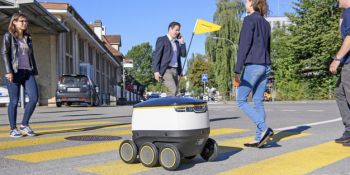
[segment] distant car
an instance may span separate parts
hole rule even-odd
[[[209,101],[209,96],[205,95],[203,95],[203,101]]]
[[[0,88],[0,105],[8,105],[10,101],[7,87],[6,85],[1,85]],[[29,98],[27,94],[25,96],[25,101],[26,103],[29,102]],[[18,104],[20,107],[20,98]]]
[[[56,106],[61,107],[63,103],[69,106],[74,103],[86,103],[90,106],[98,106],[99,104],[99,99],[97,87],[94,83],[88,76],[84,75],[81,75],[72,74],[68,75],[62,75],[59,80],[57,87],[56,94]]]
[[[158,93],[152,93],[152,94],[148,96],[148,99],[156,98],[160,98],[162,96]]]

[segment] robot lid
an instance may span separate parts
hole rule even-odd
[[[192,98],[180,97],[167,97],[163,98],[158,98],[150,99],[146,101],[134,105],[134,108],[145,107],[149,107],[166,106],[173,106],[192,105],[204,105],[208,104],[204,101]]]

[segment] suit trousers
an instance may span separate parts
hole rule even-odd
[[[350,76],[349,78],[350,70],[350,64],[346,64],[342,67],[341,74],[341,75],[337,82],[335,92],[336,101],[340,112],[345,129],[344,135],[346,136],[350,136]]]
[[[177,94],[178,78],[177,69],[175,68],[167,68],[163,76],[165,86],[167,87],[167,96],[176,96]]]

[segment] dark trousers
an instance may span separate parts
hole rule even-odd
[[[29,98],[29,102],[26,104],[23,118],[22,123],[22,125],[27,126],[29,125],[29,120],[35,109],[36,105],[38,101],[38,90],[36,81],[32,71],[19,69],[17,73],[14,74],[14,78],[12,82],[6,80],[7,87],[9,92],[10,102],[8,106],[8,115],[11,129],[15,129],[16,127],[17,115],[17,110],[20,94],[20,86],[22,85],[24,88]]]
[[[350,64],[345,64],[342,68],[340,77],[338,80],[335,91],[335,95],[337,103],[343,123],[345,127],[345,131],[343,135],[350,136],[350,76],[349,78],[350,70]]]

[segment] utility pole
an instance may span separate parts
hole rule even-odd
[[[124,66],[125,62],[125,58],[123,58],[123,63],[122,67],[123,73],[122,74],[123,82],[122,97],[123,99],[125,96],[125,87],[126,83],[125,82],[126,78],[125,73],[125,67]]]

